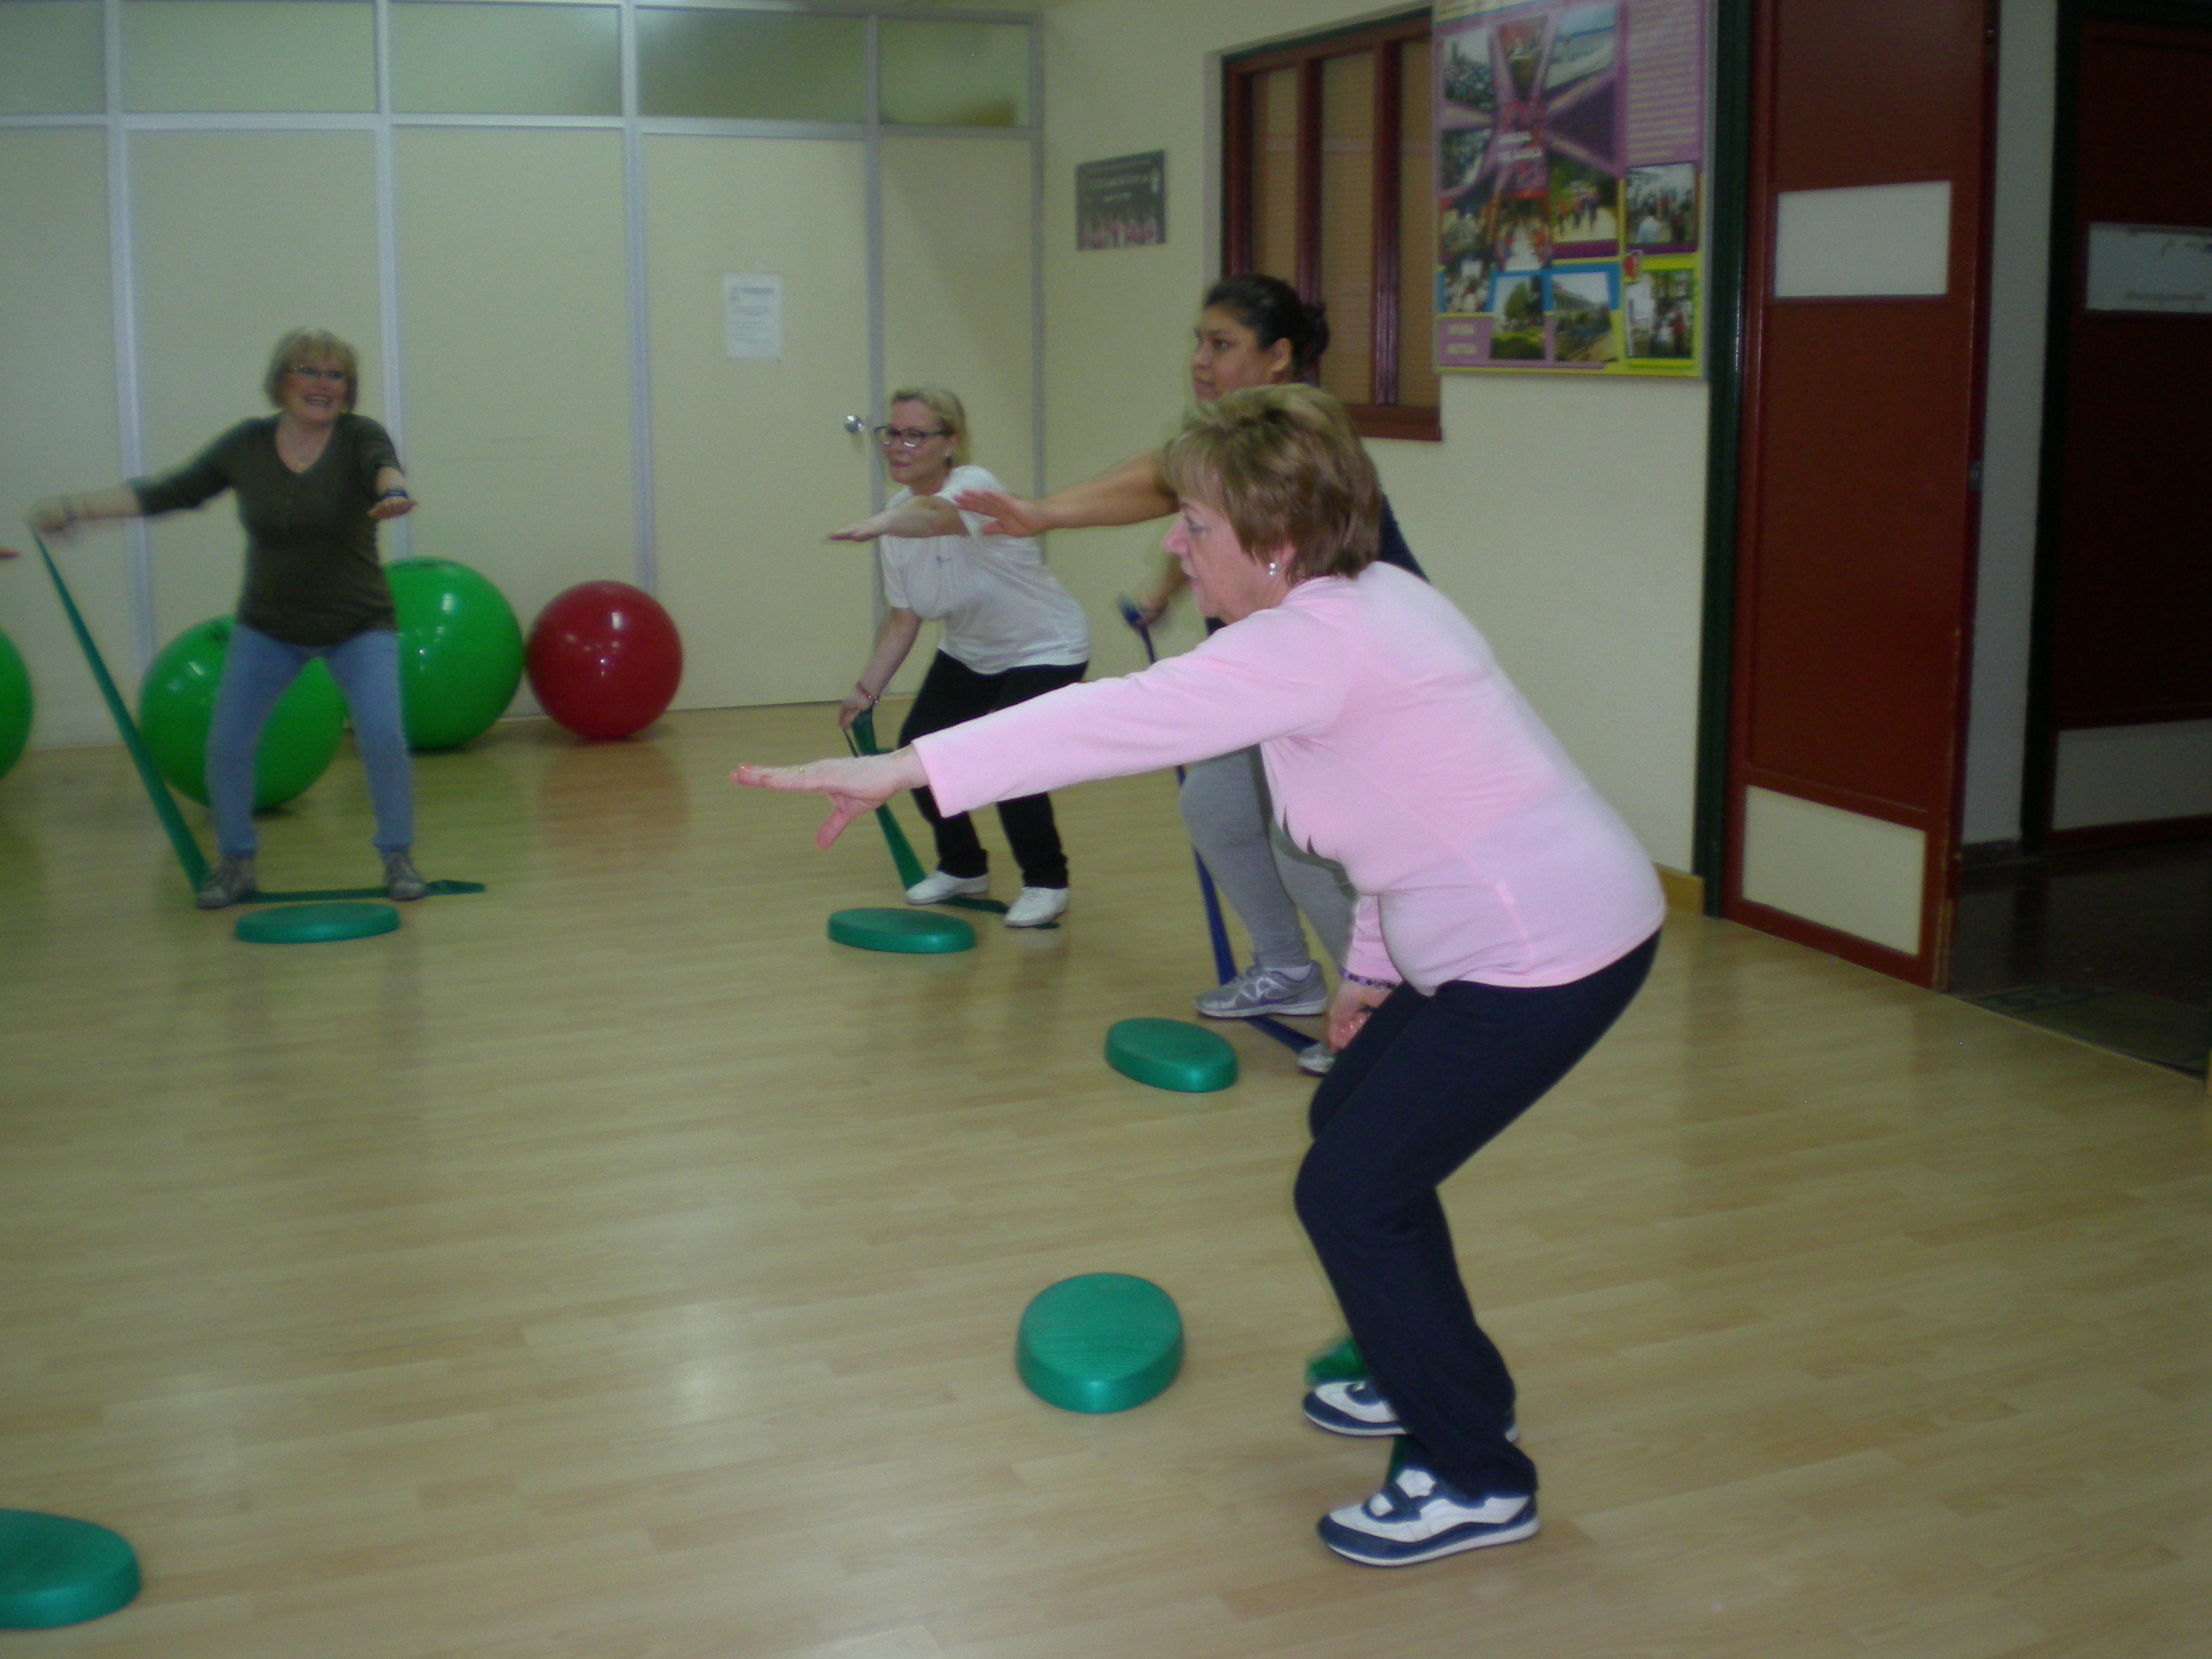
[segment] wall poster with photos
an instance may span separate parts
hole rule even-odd
[[[1696,376],[1701,366],[1702,193],[1706,119],[1705,0],[1437,0],[1433,26],[1438,228],[1437,355],[1439,369],[1498,369]]]

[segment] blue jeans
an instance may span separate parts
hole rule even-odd
[[[401,711],[397,634],[389,629],[366,631],[330,646],[299,646],[282,641],[241,623],[234,625],[215,701],[205,757],[205,774],[219,851],[228,857],[250,857],[258,847],[252,820],[255,753],[265,723],[278,700],[312,658],[322,657],[346,700],[367,777],[377,829],[372,843],[381,854],[405,849],[413,842],[411,775]]]

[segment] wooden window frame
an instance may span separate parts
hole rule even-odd
[[[1282,274],[1310,301],[1321,287],[1322,65],[1329,58],[1368,55],[1375,65],[1370,180],[1372,270],[1370,401],[1346,406],[1355,427],[1364,437],[1441,441],[1440,409],[1399,401],[1401,181],[1405,45],[1431,39],[1431,15],[1425,10],[1374,25],[1322,35],[1224,60],[1224,164],[1223,272],[1229,276],[1254,270],[1254,88],[1261,76],[1293,67],[1298,73],[1298,134],[1295,158],[1297,269]]]

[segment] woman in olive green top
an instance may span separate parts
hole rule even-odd
[[[397,900],[420,898],[426,889],[409,855],[413,838],[411,778],[401,714],[394,610],[377,551],[375,522],[405,514],[414,506],[390,437],[378,422],[352,412],[358,386],[357,356],[350,346],[323,330],[297,329],[277,343],[264,385],[279,414],[240,422],[181,469],[92,495],[55,497],[34,508],[33,520],[43,532],[62,532],[76,521],[166,513],[198,506],[226,489],[234,491],[247,539],[245,580],[216,696],[208,743],[206,774],[220,858],[197,896],[203,908],[227,907],[254,891],[256,837],[252,816],[254,750],[273,705],[311,658],[322,657],[345,696],[367,773],[387,892]]]

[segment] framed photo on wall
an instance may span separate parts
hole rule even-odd
[[[1078,251],[1161,245],[1165,240],[1165,151],[1154,151],[1079,164],[1076,169],[1076,222]]]

